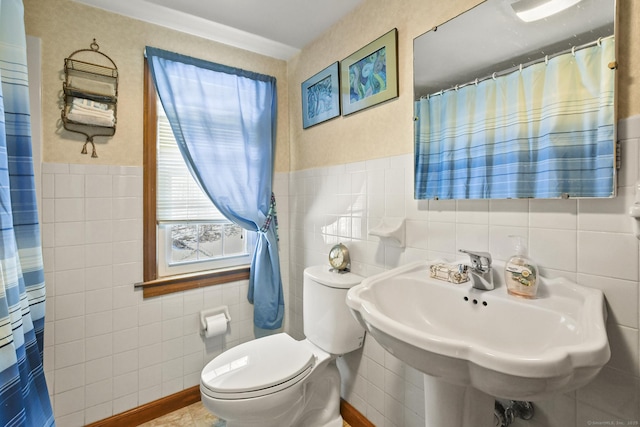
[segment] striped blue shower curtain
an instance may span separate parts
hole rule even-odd
[[[0,245],[0,426],[29,426],[38,427],[55,425],[43,369],[43,344],[45,301],[46,294],[37,210],[31,146],[31,137],[23,5],[22,0],[0,0]]]
[[[615,44],[612,36],[592,46],[552,58],[499,77],[451,90],[416,101],[415,150],[415,199],[533,198],[584,197],[611,197],[615,191],[614,90],[615,72],[607,66],[615,59]]]

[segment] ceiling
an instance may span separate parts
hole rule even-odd
[[[281,59],[288,59],[331,27],[364,0],[268,0],[118,0],[74,0],[74,1],[140,20],[167,27],[198,36]]]

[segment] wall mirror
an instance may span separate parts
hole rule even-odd
[[[475,7],[414,39],[415,199],[468,199],[614,197],[616,188],[615,78],[616,60],[615,33],[615,0],[486,0]]]

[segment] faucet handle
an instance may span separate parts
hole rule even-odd
[[[459,252],[469,255],[471,261],[471,265],[472,269],[485,273],[489,271],[491,268],[492,261],[491,254],[487,252],[469,251],[470,250],[460,249]]]

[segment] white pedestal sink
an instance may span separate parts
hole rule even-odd
[[[580,286],[565,279],[539,279],[538,297],[532,301],[508,295],[497,274],[503,267],[496,262],[494,269],[496,288],[490,291],[480,291],[472,288],[470,283],[456,284],[430,278],[428,266],[442,260],[415,262],[368,278],[348,292],[347,303],[360,323],[387,351],[425,374],[426,427],[492,427],[494,398],[532,401],[547,398],[552,394],[566,392],[581,387],[593,379],[611,356],[606,335],[604,298],[601,291]]]

